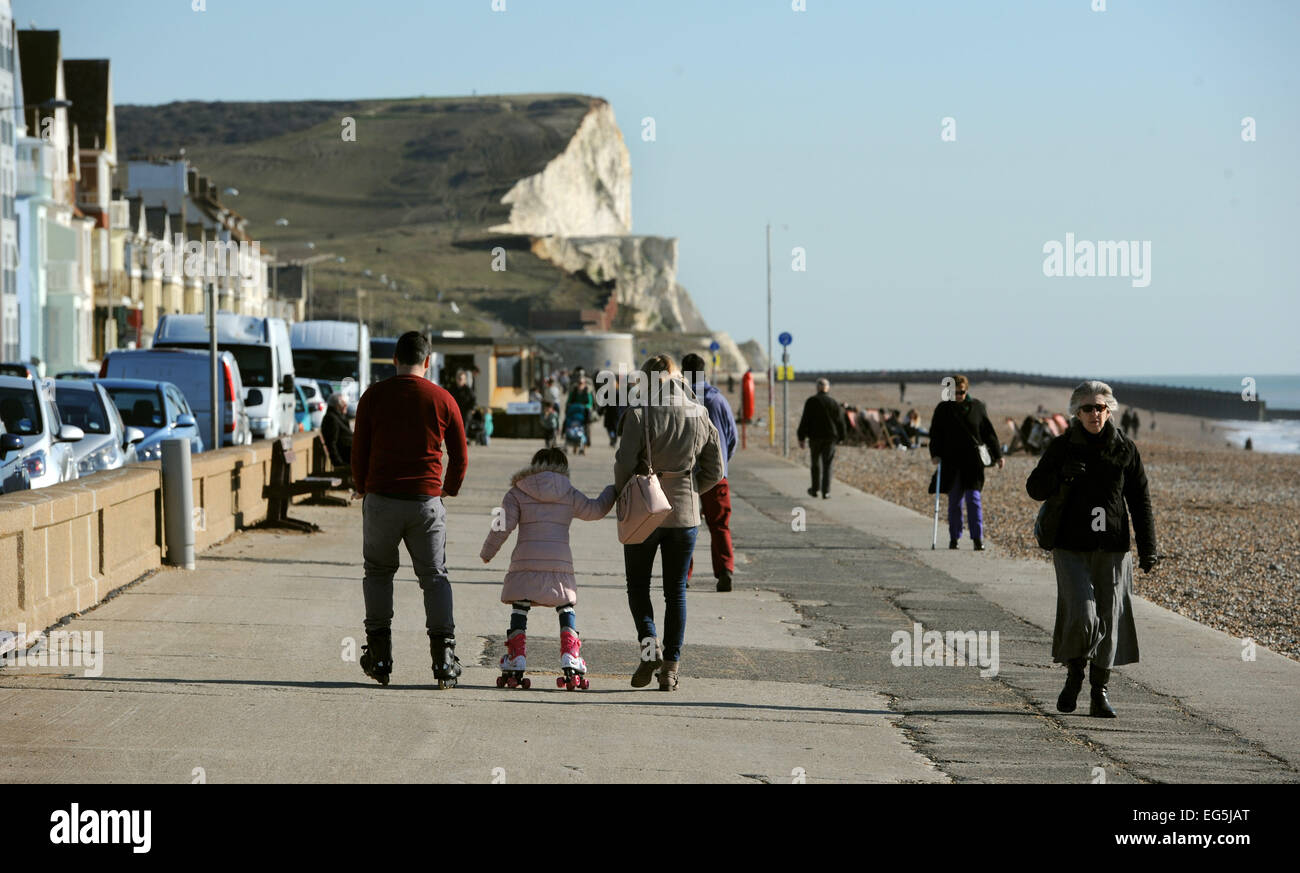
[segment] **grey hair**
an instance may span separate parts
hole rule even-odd
[[[337,408],[340,412],[345,412],[349,403],[347,396],[341,392],[335,392],[329,399],[329,404]]]
[[[816,386],[819,392],[828,392],[830,387],[829,379],[819,378],[816,383]]]
[[[1093,397],[1101,395],[1112,416],[1118,408],[1118,403],[1110,386],[1103,382],[1095,380],[1086,380],[1078,385],[1072,392],[1069,403],[1070,416],[1076,416],[1080,406],[1091,402]]]

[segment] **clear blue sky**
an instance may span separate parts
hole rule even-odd
[[[63,30],[65,57],[111,57],[117,102],[150,104],[179,100],[331,99],[557,91],[589,93],[610,99],[632,154],[634,231],[680,238],[680,277],[713,328],[765,341],[764,223],[774,224],[774,331],[792,331],[797,368],[990,367],[1060,373],[1300,373],[1300,59],[1300,3],[1293,0],[1107,0],[1105,13],[1091,11],[1091,0],[908,2],[806,0],[807,12],[793,12],[790,0],[656,0],[649,2],[506,0],[506,12],[493,12],[491,0],[206,0],[206,12],[192,12],[189,0],[14,0],[16,21]],[[1150,240],[1152,283],[1136,289],[1127,278],[1045,278],[1043,245],[1070,232],[1079,240]],[[1242,117],[1256,118],[1257,142],[1241,141]],[[655,118],[657,141],[641,141],[641,118]],[[956,142],[939,139],[944,116],[956,119]],[[806,248],[806,272],[791,271],[793,247]]]

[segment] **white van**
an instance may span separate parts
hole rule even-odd
[[[363,323],[343,321],[315,320],[295,323],[290,326],[290,339],[296,375],[330,383],[331,394],[344,390],[353,406],[370,381],[370,340],[368,326]]]
[[[287,326],[283,319],[258,317],[219,313],[217,317],[217,340],[219,350],[231,352],[237,361],[243,384],[243,397],[254,439],[270,439],[295,433],[294,363]],[[164,315],[159,322],[153,341],[153,348],[180,348],[207,351],[209,340],[205,315]]]

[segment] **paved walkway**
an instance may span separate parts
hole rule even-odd
[[[361,644],[360,508],[296,507],[292,515],[320,523],[323,535],[245,531],[200,556],[196,571],[163,570],[71,623],[65,630],[102,631],[106,653],[101,676],[65,667],[8,667],[0,671],[0,780],[11,782],[190,782],[336,781],[806,782],[1094,781],[1101,766],[1108,781],[1300,781],[1300,664],[1260,649],[1256,662],[1241,661],[1241,643],[1143,602],[1137,615],[1144,662],[1124,669],[1111,694],[1121,718],[1110,722],[1054,713],[1062,672],[1048,666],[1053,584],[1048,566],[999,559],[996,553],[929,551],[930,520],[836,483],[833,500],[812,502],[804,493],[806,471],[757,450],[739,454],[732,470],[738,562],[735,592],[717,595],[708,576],[707,533],[701,532],[697,584],[689,592],[682,689],[673,695],[627,686],[637,656],[613,518],[572,526],[579,581],[578,623],[593,673],[586,693],[557,690],[558,630],[552,610],[534,609],[530,631],[531,692],[494,687],[509,609],[497,600],[512,541],[489,566],[476,557],[494,507],[535,445],[500,440],[473,451],[467,487],[449,505],[449,567],[454,583],[460,655],[467,668],[459,689],[433,689],[419,590],[406,560],[397,580],[393,685],[376,686],[345,655]],[[891,663],[892,635],[918,622],[926,629],[999,631],[998,675],[980,676],[980,666],[904,667]],[[612,451],[598,447],[573,461],[575,484],[592,495],[611,479]],[[802,507],[807,529],[791,524]]]

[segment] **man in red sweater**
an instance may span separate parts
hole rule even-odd
[[[405,543],[423,594],[433,667],[439,688],[454,687],[462,669],[455,653],[452,593],[445,562],[446,514],[442,498],[456,496],[466,474],[468,450],[461,413],[449,392],[424,378],[430,364],[431,346],[425,335],[411,330],[397,340],[394,359],[397,374],[369,387],[358,403],[351,454],[355,496],[363,497],[363,547],[366,644],[360,662],[366,674],[387,686],[392,668],[391,625],[393,614],[393,579],[399,563],[398,543]],[[447,456],[445,476],[441,459],[444,442]]]

